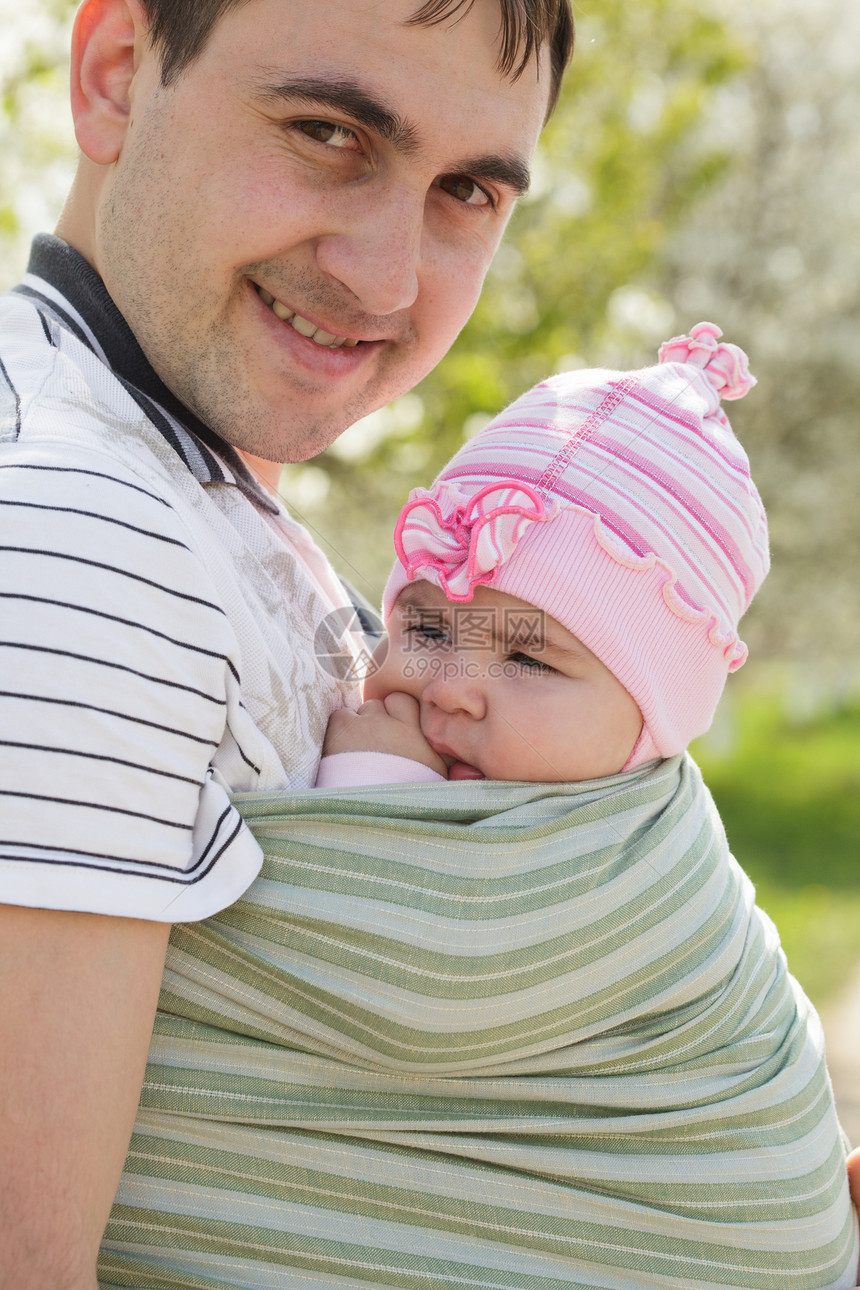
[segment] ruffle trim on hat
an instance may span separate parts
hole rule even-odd
[[[592,518],[594,537],[601,548],[619,564],[637,573],[644,573],[656,569],[664,579],[661,589],[663,599],[667,607],[676,617],[691,624],[700,624],[705,627],[709,642],[725,656],[729,672],[737,671],[748,658],[748,649],[734,628],[721,629],[719,618],[711,611],[696,607],[684,596],[677,576],[669,564],[652,551],[641,557],[628,549],[622,549],[617,541],[609,536],[600,515],[572,503],[564,510],[573,510]]]
[[[399,559],[411,581],[419,568],[428,572],[450,600],[460,602],[471,600],[476,585],[492,585],[500,567],[509,559],[524,533],[532,523],[548,521],[559,507],[554,498],[546,499],[529,485],[515,479],[501,479],[488,484],[475,493],[453,482],[438,481],[431,490],[414,488],[402,510],[394,534],[394,544]]]
[[[445,482],[437,483],[432,490],[415,489],[401,512],[394,535],[395,549],[410,582],[420,576],[437,584],[451,602],[470,602],[477,585],[492,585],[530,527],[571,511],[591,518],[594,540],[616,563],[639,574],[656,569],[663,578],[661,590],[666,606],[678,619],[705,627],[710,644],[722,652],[732,673],[745,663],[749,650],[734,629],[722,630],[716,614],[697,607],[684,597],[674,570],[652,551],[641,557],[610,537],[599,514],[573,503],[561,507],[554,498],[543,499],[532,487],[518,480],[493,481],[473,495],[462,485]]]
[[[735,400],[742,398],[757,382],[750,372],[746,353],[738,346],[731,343],[719,343],[723,333],[717,325],[703,321],[692,328],[689,336],[684,335],[672,338],[661,346],[659,352],[659,362],[685,364],[700,370],[720,399]]]

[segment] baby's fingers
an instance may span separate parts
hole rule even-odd
[[[341,709],[332,713],[329,719],[323,746],[323,755],[329,755],[343,750],[343,745],[351,725],[357,719],[357,713],[348,709]]]
[[[417,699],[412,696],[402,692],[392,692],[382,702],[387,713],[393,718],[407,725],[419,726],[420,708]]]
[[[374,699],[368,699],[360,704],[355,715],[365,715],[370,716],[379,715],[384,713],[384,705],[382,700]]]

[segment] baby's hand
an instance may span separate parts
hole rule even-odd
[[[334,712],[330,718],[323,746],[323,756],[346,752],[373,751],[397,755],[423,764],[447,778],[447,768],[445,762],[428,744],[421,731],[419,721],[419,706],[416,699],[404,693],[395,692],[380,700],[368,700],[355,712],[345,709]]]

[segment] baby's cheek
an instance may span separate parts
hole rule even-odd
[[[380,641],[375,650],[362,686],[362,698],[364,702],[373,699],[384,699],[393,687],[387,684],[386,676],[390,669],[390,640],[386,635]]]
[[[363,686],[363,699],[384,699],[394,693],[406,693],[419,700],[423,689],[422,672],[416,666],[413,655],[406,653],[396,638],[383,638],[373,654],[373,665],[369,670]]]
[[[372,676],[368,675],[365,680],[362,689],[362,701],[366,702],[370,700],[383,700],[392,691],[385,683],[381,672],[375,672]]]

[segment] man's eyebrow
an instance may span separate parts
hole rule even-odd
[[[314,107],[344,113],[391,143],[404,153],[414,152],[419,146],[418,133],[414,126],[402,118],[398,112],[349,77],[306,77],[300,76],[263,85],[260,92],[267,99],[295,101]]]
[[[450,168],[450,173],[466,175],[471,178],[500,184],[510,189],[516,197],[523,196],[529,189],[531,176],[527,165],[519,158],[510,154],[494,154],[463,160]]]
[[[311,77],[299,76],[263,84],[260,91],[263,98],[304,103],[310,107],[343,113],[374,132],[405,153],[415,153],[421,145],[418,129],[389,105],[350,77]],[[509,188],[515,196],[522,196],[530,186],[530,174],[527,164],[514,154],[490,154],[458,161],[447,168],[447,173],[500,184]]]

